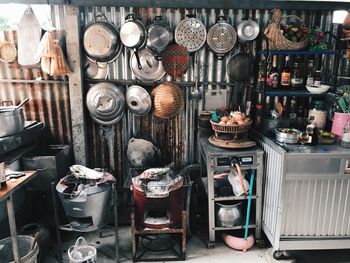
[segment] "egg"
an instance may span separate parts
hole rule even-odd
[[[224,116],[219,120],[224,122],[226,123],[229,119],[228,116]]]

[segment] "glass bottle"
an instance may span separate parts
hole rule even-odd
[[[289,56],[286,56],[285,61],[285,65],[281,73],[281,84],[282,88],[289,88],[291,83],[291,71],[289,59]]]
[[[264,89],[265,81],[267,73],[266,70],[267,62],[264,55],[262,58],[259,63],[258,69],[258,73],[257,88],[261,90],[263,90]]]
[[[314,69],[314,62],[313,60],[309,60],[307,71],[306,82],[305,80],[306,85],[313,85],[314,83],[315,72]]]
[[[279,78],[277,62],[277,55],[273,55],[272,67],[269,74],[270,85],[271,89],[278,89],[279,82]]]
[[[341,143],[341,147],[348,148],[350,148],[350,121],[349,119],[343,129],[343,133]]]
[[[321,85],[321,71],[319,70],[318,69],[315,73],[314,81],[314,85],[318,85],[317,86]]]
[[[297,102],[296,97],[292,97],[290,101],[289,118],[291,121],[295,121],[297,118]]]
[[[299,64],[296,62],[294,63],[294,67],[293,74],[291,76],[291,88],[295,90],[298,89],[302,88],[303,83],[303,79],[301,75],[302,74],[299,68]]]
[[[0,164],[0,189],[5,187],[6,185],[6,177],[5,168],[5,164],[6,163],[2,162]]]

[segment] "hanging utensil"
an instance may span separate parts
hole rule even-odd
[[[165,72],[174,78],[182,76],[187,70],[189,66],[189,54],[186,48],[177,44],[175,44],[168,46],[161,54],[162,58],[162,62]]]
[[[11,63],[15,61],[17,56],[17,50],[15,44],[11,42],[7,41],[4,41],[0,43],[0,61],[8,63]]]
[[[103,14],[99,14],[95,16],[93,21],[87,24],[83,31],[83,47],[85,52],[87,56],[90,60],[98,64],[104,64],[109,63],[115,60],[120,54],[122,49],[122,45],[120,39],[119,33],[117,27],[113,23],[109,23],[106,16]],[[101,67],[106,67],[102,65]]]
[[[126,100],[129,111],[135,115],[139,116],[143,116],[148,114],[150,110],[152,105],[151,98],[147,91],[143,88],[142,87],[137,85],[133,85],[128,88],[126,92]]]
[[[246,42],[255,40],[259,34],[260,31],[259,26],[256,22],[250,19],[243,18],[241,23],[238,25],[237,30],[238,37],[241,42]]]
[[[38,54],[38,47],[40,42],[42,30],[40,25],[31,7],[28,5],[21,19],[17,30],[18,52],[18,64],[25,66],[34,65],[40,62],[40,58]]]
[[[142,70],[142,67],[139,56],[138,52],[138,48],[139,49],[145,45],[147,38],[147,32],[144,24],[139,20],[135,19],[133,14],[129,14],[126,18],[125,22],[122,26],[120,30],[120,35],[122,43],[127,47],[133,50],[135,54],[138,64],[138,68]]]
[[[249,79],[252,75],[254,71],[254,60],[253,56],[249,53],[244,53],[242,44],[240,44],[238,53],[237,53],[229,58],[229,60],[227,64],[227,73],[231,80],[239,82],[243,82],[249,80]]]
[[[162,17],[160,16],[156,16],[153,24],[152,24],[148,27],[147,48],[148,48],[157,55],[159,55],[173,40],[173,34],[169,27],[164,23]]]
[[[29,101],[29,98],[27,98],[24,100],[18,105],[13,108],[13,111],[20,109],[25,103]]]
[[[237,38],[237,34],[233,26],[226,22],[226,20],[224,16],[219,16],[216,23],[210,27],[210,28],[207,35],[207,43],[211,51],[216,54],[218,59],[222,59],[225,54],[232,50],[232,49],[235,45]]]
[[[206,41],[206,37],[207,33],[204,24],[200,20],[196,19],[194,15],[190,14],[186,18],[179,23],[175,29],[175,42],[179,45],[181,45],[187,48],[188,52],[194,52],[200,49],[204,45]]]
[[[161,79],[165,74],[164,67],[163,69],[162,61],[156,59],[156,57],[146,48],[144,48],[139,51],[139,57],[140,61],[138,62],[135,52],[131,57],[130,60],[130,66],[132,71],[138,79],[146,81],[155,81]],[[139,62],[141,64],[141,70],[138,66]]]

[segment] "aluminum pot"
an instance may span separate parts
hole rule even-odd
[[[119,33],[117,27],[113,24],[108,22],[106,17],[104,14],[100,14],[95,17],[94,21],[90,23],[84,28],[83,37],[83,44],[84,50],[89,59],[95,62],[106,63],[112,62],[114,60],[118,57],[121,51],[122,47],[120,40]],[[98,20],[99,17],[102,20]]]
[[[276,136],[276,140],[279,142],[291,144],[295,144],[298,143],[298,134],[302,133],[299,130],[290,128],[276,128],[275,131]]]
[[[238,37],[241,42],[245,42],[252,41],[256,39],[260,31],[259,26],[256,22],[250,19],[242,19],[242,22],[238,25],[237,29],[237,33]]]
[[[22,108],[18,108],[14,106],[4,106],[0,107],[0,121],[1,125],[0,130],[0,137],[3,137],[12,135],[18,133],[23,130],[24,126],[24,117],[23,110]]]
[[[216,225],[220,227],[232,227],[243,224],[242,223],[242,202],[240,202],[235,204],[229,205],[220,203],[216,203]]]
[[[148,33],[147,44],[147,48],[148,48],[153,52],[158,55],[171,43],[173,39],[173,35],[171,30],[170,29],[163,21],[162,17],[160,16],[156,16],[153,24],[149,26],[147,31]]]

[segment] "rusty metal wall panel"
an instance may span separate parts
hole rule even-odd
[[[128,139],[136,135],[141,135],[150,138],[158,144],[163,152],[162,158],[164,163],[174,162],[178,166],[197,161],[197,147],[195,137],[196,131],[194,119],[205,107],[204,101],[197,104],[190,99],[193,88],[184,88],[184,98],[187,102],[184,111],[177,117],[171,120],[159,120],[151,114],[142,118],[133,116],[127,112],[121,122],[115,125],[113,135],[114,145],[108,145],[111,140],[106,138],[105,128],[98,125],[88,118],[88,138],[91,155],[90,162],[91,166],[115,167],[117,174],[125,174],[127,164],[125,158],[125,153]],[[80,8],[82,25],[91,22],[96,14],[103,13],[107,16],[108,20],[114,23],[119,27],[123,24],[126,15],[133,13],[147,25],[151,24],[155,15],[162,15],[164,19],[172,29],[189,13],[194,13],[203,22],[207,29],[215,22],[218,15],[224,15],[233,26],[237,27],[243,17],[250,17],[258,21],[261,31],[270,20],[270,10],[211,9],[159,8],[141,8],[104,6],[94,7],[89,6]],[[226,64],[230,56],[225,56],[222,61],[218,61],[205,45],[197,54],[199,61],[198,76],[200,81],[210,81],[229,82],[226,72]],[[334,31],[331,21],[331,11],[289,11],[284,14],[293,14],[298,16],[311,26],[318,25],[324,30]],[[129,67],[130,51],[125,48],[119,58],[109,65],[109,77],[113,79],[126,80],[136,80]],[[191,62],[188,72],[182,76],[182,81],[195,81],[194,56],[191,56]],[[218,89],[218,86],[207,86],[206,92]],[[238,44],[231,53],[232,54],[238,53]],[[333,59],[323,62],[330,66]],[[222,85],[221,89],[231,89]],[[112,134],[107,131],[108,137]],[[115,156],[110,156],[113,151]]]
[[[41,72],[40,67],[31,68],[23,67],[16,62],[10,63],[0,62],[0,101],[9,100],[18,105],[24,98],[28,97],[29,101],[24,107],[25,120],[33,120],[42,121],[47,128],[47,133],[41,141],[42,143],[59,144],[72,144],[72,134],[69,101],[69,89],[67,81],[63,79],[56,79],[49,81],[49,77]],[[16,31],[2,31],[0,34],[0,40],[8,40],[16,43]],[[29,83],[9,82],[6,80],[19,80],[21,81],[38,79],[39,78],[43,79],[35,83]]]

